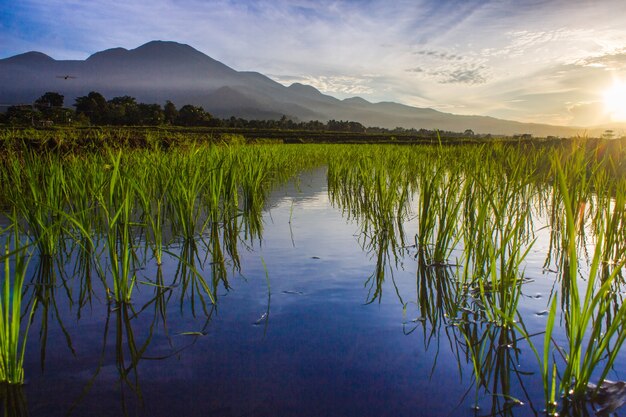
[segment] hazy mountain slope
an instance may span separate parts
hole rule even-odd
[[[283,114],[303,120],[317,119],[323,121],[331,119],[359,121],[365,125],[392,128],[396,126],[457,131],[471,129],[478,133],[510,134],[529,133],[536,135],[569,135],[580,133],[581,129],[535,124],[526,124],[479,116],[462,116],[439,112],[432,109],[416,108],[395,103],[372,103],[360,98],[342,100],[323,94],[311,86],[296,84],[286,87],[257,72],[239,72],[186,45],[173,42],[153,41],[132,50],[115,48],[95,53],[83,61],[58,61],[40,52],[31,52],[0,60],[0,104],[30,103],[46,91],[56,91],[66,96],[66,105],[72,105],[75,97],[85,95],[91,91],[100,91],[107,99],[121,95],[132,95],[139,101],[163,103],[169,99],[179,106],[186,104],[202,105],[206,110],[221,117],[280,118]]]

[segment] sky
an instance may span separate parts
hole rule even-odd
[[[213,0],[0,0],[0,59],[35,49],[57,59],[84,59],[98,51],[115,47],[132,49],[152,40],[167,40],[185,43],[237,70],[260,72],[285,85],[297,82],[312,85],[324,93],[340,98],[359,96],[373,102],[391,101],[458,114],[484,115],[519,121],[578,126],[590,126],[613,121],[626,121],[626,0],[593,1],[589,0],[348,0],[342,1],[320,0]]]

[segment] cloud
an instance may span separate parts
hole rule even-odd
[[[449,53],[444,51],[430,50],[420,50],[413,53],[415,55],[420,55],[449,61],[460,60],[464,58],[459,55]]]
[[[575,62],[576,65],[588,67],[602,68],[608,70],[626,70],[626,48],[621,48],[621,49],[612,53],[604,54],[597,56],[592,56],[580,59]]]
[[[579,30],[572,30],[561,28],[556,29],[537,31],[524,30],[516,31],[511,31],[504,33],[505,44],[494,48],[488,48],[482,49],[481,54],[486,57],[505,57],[508,59],[526,56],[529,52],[550,44],[554,44],[560,41],[589,36],[589,31]]]
[[[585,0],[388,0],[174,0],[21,0],[12,2],[0,23],[0,58],[30,50],[39,50],[58,59],[82,59],[99,50],[119,46],[131,49],[153,39],[172,40],[187,44],[238,70],[252,70],[267,74],[293,74],[297,76],[271,76],[281,82],[297,81],[310,84],[327,93],[339,96],[364,95],[371,101],[396,101],[440,108],[452,108],[468,114],[483,114],[529,121],[537,118],[536,114],[560,115],[555,121],[580,118],[568,110],[568,103],[584,103],[596,101],[611,71],[626,71],[626,30],[623,17],[626,13],[626,2],[619,0],[596,2]],[[543,99],[532,94],[549,92]]]
[[[570,122],[571,125],[582,126],[590,126],[601,125],[599,124],[610,122],[610,118],[607,114],[604,104],[598,101],[592,102],[583,102],[570,104],[567,109],[571,117]]]
[[[441,78],[439,82],[445,84],[468,84],[472,85],[477,84],[484,84],[487,80],[486,76],[481,72],[487,68],[483,66],[475,68],[461,68],[450,70],[438,71],[433,74],[440,76]]]
[[[367,95],[372,94],[374,90],[371,85],[373,77],[334,76],[298,76],[276,75],[269,76],[276,81],[285,85],[289,85],[293,83],[300,83],[310,85],[324,93],[336,95],[340,97],[350,97],[356,95]]]
[[[406,69],[405,71],[411,73],[420,75],[426,78],[432,79],[441,84],[463,84],[470,85],[483,84],[487,82],[488,78],[486,73],[487,67],[483,65],[476,66],[458,65],[452,65],[446,67],[428,70],[421,67],[415,67]]]

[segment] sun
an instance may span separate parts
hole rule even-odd
[[[604,93],[604,101],[605,107],[610,116],[613,121],[626,121],[626,83],[619,81],[614,81],[613,86]]]

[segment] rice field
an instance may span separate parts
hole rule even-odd
[[[91,143],[59,137],[52,144],[14,132],[3,132],[0,165],[0,194],[3,276],[0,298],[0,376],[5,416],[93,414],[98,404],[109,404],[108,415],[316,415],[400,415],[419,406],[422,415],[585,415],[613,413],[626,399],[626,357],[622,351],[626,308],[623,302],[626,255],[626,146],[618,141],[569,140],[558,143],[511,143],[401,146],[395,145],[319,145],[245,144],[245,140],[152,140],[117,142],[103,133]]]

